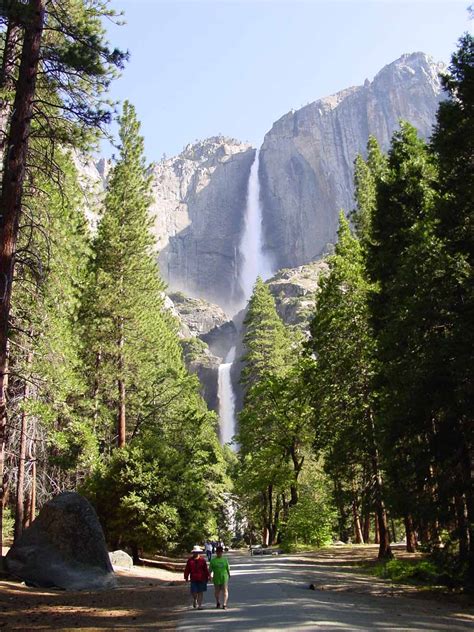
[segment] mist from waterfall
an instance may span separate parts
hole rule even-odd
[[[229,351],[223,363],[219,365],[218,372],[218,391],[219,409],[220,431],[220,439],[222,445],[231,441],[235,433],[235,398],[232,385],[231,376],[231,368],[235,359],[236,347],[234,346]]]
[[[255,282],[259,275],[264,281],[273,275],[272,265],[269,257],[265,255],[263,248],[262,211],[260,200],[259,167],[259,153],[257,149],[254,161],[251,168],[248,185],[247,200],[244,218],[244,229],[239,249],[242,260],[242,267],[240,271],[239,280],[246,303],[251,296]]]

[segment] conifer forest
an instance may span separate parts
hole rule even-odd
[[[462,33],[441,80],[444,92],[430,137],[424,140],[410,122],[400,121],[387,153],[371,135],[365,152],[354,159],[354,207],[340,210],[338,236],[326,256],[307,331],[283,322],[267,282],[258,276],[242,318],[237,354],[241,369],[235,439],[231,445],[219,441],[219,417],[205,401],[198,376],[189,370],[177,316],[168,306],[167,286],[160,271],[153,232],[151,171],[133,99],[115,104],[107,93],[113,81],[126,70],[129,53],[109,42],[104,25],[122,20],[107,0],[0,0],[0,534],[5,547],[18,539],[48,500],[64,490],[80,492],[95,508],[110,548],[128,550],[137,564],[144,553],[178,554],[207,539],[221,539],[237,547],[257,543],[291,552],[301,546],[317,548],[335,541],[377,544],[380,560],[393,558],[392,543],[405,541],[407,551],[424,550],[439,572],[460,585],[474,587],[474,37]],[[100,139],[114,134],[115,151],[103,193],[86,204],[78,162],[96,152]]]

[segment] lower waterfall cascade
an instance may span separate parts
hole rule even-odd
[[[221,363],[218,369],[218,391],[219,411],[220,433],[220,440],[222,444],[231,442],[235,432],[235,398],[232,385],[231,374],[232,365],[235,359],[236,347],[234,346],[229,351],[223,363]]]

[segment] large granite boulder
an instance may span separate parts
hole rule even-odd
[[[276,122],[266,135],[260,153],[260,179],[265,247],[276,263],[276,269],[295,267],[314,260],[325,254],[330,244],[335,243],[340,208],[348,213],[353,207],[353,163],[358,153],[365,154],[369,135],[374,135],[384,150],[388,149],[392,134],[402,118],[412,123],[424,138],[430,135],[439,103],[443,97],[439,77],[443,66],[421,52],[405,55],[382,69],[372,81],[366,81],[364,85],[348,88],[332,96],[323,98],[298,110],[289,112]]]
[[[93,508],[87,500],[76,492],[65,492],[55,497],[44,506],[29,528],[24,531],[21,537],[12,547],[7,554],[5,562],[8,572],[31,585],[39,587],[54,587],[69,590],[95,590],[115,587],[116,582],[101,526]]]

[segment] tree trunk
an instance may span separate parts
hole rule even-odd
[[[299,475],[301,471],[304,461],[304,457],[298,459],[297,449],[294,441],[290,450],[290,454],[293,462],[294,480],[290,487],[290,497],[289,506],[295,506],[298,502],[299,495],[298,494],[298,488],[297,484]]]
[[[272,544],[274,536],[273,529],[273,485],[269,485],[267,489],[268,501],[267,507],[268,507],[267,523],[268,537],[268,544]]]
[[[131,547],[133,563],[136,567],[141,565],[140,552],[139,548],[136,544],[132,544]]]
[[[380,534],[378,522],[378,518],[377,513],[375,513],[374,520],[374,529],[375,533],[374,536],[374,543],[376,544],[380,544]]]
[[[24,35],[18,79],[7,142],[8,154],[5,158],[0,199],[0,486],[0,538],[3,538],[3,488],[7,418],[6,386],[8,369],[8,350],[9,320],[17,238],[22,205],[22,198],[31,123],[41,42],[44,20],[44,0],[30,0],[29,5],[31,9],[30,18],[25,24]]]
[[[465,510],[467,527],[468,547],[465,558],[461,561],[467,561],[470,582],[474,585],[474,493],[473,489],[474,463],[474,455],[471,454],[470,445],[466,438],[466,432],[463,425],[461,428],[461,456],[460,461],[461,473],[461,477],[464,493]]]
[[[14,528],[14,543],[21,536],[23,529],[24,521],[25,499],[25,470],[28,424],[28,417],[24,409],[21,415],[20,444],[17,479],[16,498],[15,523]],[[25,378],[23,389],[23,407],[27,401],[29,396],[29,383]],[[33,358],[31,350],[28,354],[25,369],[27,374]]]
[[[2,63],[0,69],[0,89],[11,93],[14,89],[15,60],[21,37],[21,28],[14,19],[10,17],[8,21],[3,52]],[[6,145],[8,127],[11,110],[11,101],[8,97],[4,99],[0,99],[0,164],[3,165],[4,155],[4,149]]]
[[[99,411],[99,382],[98,375],[102,357],[101,349],[96,353],[95,368],[95,375],[93,388],[93,392],[94,412],[93,411],[94,428],[97,428],[98,419]]]
[[[263,526],[262,531],[262,545],[265,546],[268,544],[269,532],[268,526],[269,522],[268,515],[268,498],[266,490],[265,492],[261,492],[262,502],[262,522]]]
[[[31,524],[35,518],[36,514],[36,473],[37,469],[36,458],[36,453],[34,440],[32,438],[29,448],[29,458],[31,462],[31,484],[28,509],[28,514],[25,521],[25,528]],[[32,427],[31,430],[32,437],[34,437],[34,432]]]
[[[273,538],[272,536],[271,544],[277,543],[279,536],[279,530],[280,514],[282,509],[281,500],[281,496],[277,495],[275,506],[274,515],[272,523],[272,532]]]
[[[406,551],[412,553],[416,552],[417,546],[417,540],[414,527],[412,514],[409,513],[405,515],[404,519],[406,538]]]
[[[363,524],[363,540],[366,544],[370,543],[370,514],[368,510],[365,514]]]
[[[282,496],[282,508],[283,516],[285,523],[288,519],[289,515],[289,503],[286,499],[286,495],[283,491],[281,498]]]
[[[397,542],[398,539],[398,535],[396,529],[395,523],[392,517],[390,520],[390,521],[392,533],[392,540],[393,542]]]
[[[123,378],[124,364],[123,348],[124,346],[123,325],[123,321],[120,319],[120,335],[118,343],[119,350],[118,371],[119,371],[118,386],[119,403],[118,410],[118,447],[121,448],[125,446],[126,442],[126,398],[125,383]]]
[[[378,521],[379,539],[379,548],[378,559],[391,559],[393,556],[390,545],[390,540],[387,517],[381,491],[382,484],[380,475],[378,473],[376,481],[376,497],[375,502]],[[378,468],[374,470],[378,472]]]
[[[370,411],[368,416],[370,436],[372,472],[374,479],[374,485],[375,509],[378,521],[379,541],[379,548],[378,559],[391,559],[393,556],[390,545],[390,540],[387,517],[383,497],[383,486],[382,477],[380,472],[379,459],[376,436],[375,425],[372,412]]]
[[[457,527],[457,531],[459,542],[459,554],[460,560],[464,561],[468,560],[469,554],[469,531],[467,519],[468,512],[467,511],[466,501],[464,495],[457,494],[455,498],[456,519]]]
[[[357,503],[358,502],[354,499],[352,502],[353,525],[354,529],[354,536],[356,544],[363,544],[363,536],[362,532],[360,518]]]
[[[16,497],[15,522],[14,527],[14,542],[16,542],[22,534],[24,522],[25,492],[25,472],[26,450],[26,438],[28,422],[27,414],[24,410],[21,415],[20,448],[18,466]],[[25,391],[27,390],[25,386]]]

